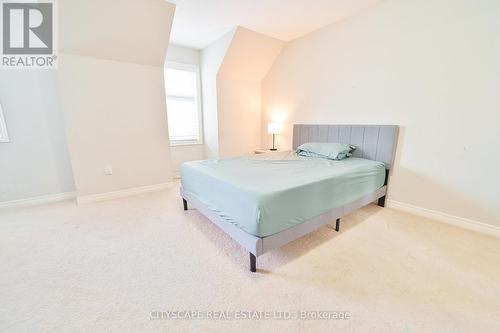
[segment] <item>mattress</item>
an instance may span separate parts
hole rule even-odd
[[[183,190],[194,196],[209,209],[226,221],[235,225],[247,233],[260,237],[266,237],[295,226],[317,216],[356,200],[375,191],[384,185],[385,177],[385,165],[380,162],[352,157],[338,161],[309,157],[302,157],[293,152],[284,152],[188,162],[181,165],[181,182]]]

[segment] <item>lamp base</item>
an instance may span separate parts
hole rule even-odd
[[[268,150],[272,151],[277,151],[277,149],[275,148],[272,148]]]

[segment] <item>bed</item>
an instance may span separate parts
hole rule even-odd
[[[390,125],[293,125],[293,151],[289,152],[243,156],[239,157],[188,162],[181,166],[181,193],[185,211],[190,204],[250,252],[250,270],[255,273],[257,257],[313,231],[335,220],[337,232],[340,227],[340,219],[354,210],[376,201],[379,206],[384,207],[390,169],[393,165],[398,135],[398,126]],[[336,142],[357,146],[352,157],[341,160],[332,160],[297,156],[295,149],[305,142]]]

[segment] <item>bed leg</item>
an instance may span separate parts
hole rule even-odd
[[[256,256],[254,254],[250,253],[250,271],[252,272],[256,272]]]
[[[378,206],[383,207],[385,207],[385,203],[386,197],[384,194],[384,196],[378,199]],[[384,186],[386,186],[388,185],[389,171],[390,170],[386,169],[385,176]]]
[[[188,209],[187,202],[183,197],[182,201],[183,199],[183,205],[184,211],[187,211]]]
[[[335,229],[338,233],[340,229],[340,218],[337,218],[336,221],[336,225]]]

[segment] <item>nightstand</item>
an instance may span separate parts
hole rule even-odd
[[[256,149],[254,152],[254,154],[258,154],[271,153],[280,153],[290,151],[288,150],[278,150],[280,149],[273,151],[272,151],[269,149]]]

